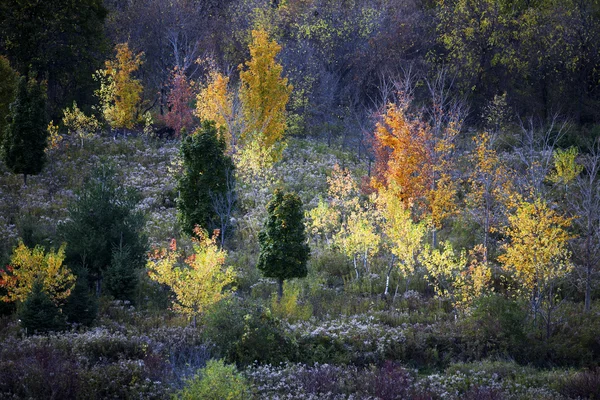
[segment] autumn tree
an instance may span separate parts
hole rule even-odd
[[[93,137],[96,132],[100,129],[100,124],[94,115],[87,116],[78,106],[75,101],[72,106],[73,107],[63,109],[63,118],[62,120],[63,124],[67,129],[68,134],[80,140],[81,148],[83,148],[84,144],[84,139],[89,139]]]
[[[45,165],[46,159],[45,151],[47,144],[48,137],[46,113],[45,85],[37,82],[33,78],[28,81],[23,77],[20,79],[15,101],[10,106],[9,124],[6,130],[3,143],[3,157],[6,165],[13,173],[22,173],[26,185],[28,175],[35,175],[40,173]]]
[[[416,218],[429,217],[434,232],[441,227],[443,221],[454,212],[456,187],[451,175],[452,165],[451,157],[454,147],[454,139],[457,133],[456,126],[436,127],[437,135],[431,125],[408,113],[408,103],[405,101],[398,104],[389,103],[381,121],[377,123],[375,130],[374,145],[376,157],[375,176],[372,180],[372,186],[377,190],[387,187],[393,182],[397,189],[395,193],[405,205],[411,207]]]
[[[287,79],[281,76],[284,67],[275,60],[282,47],[270,38],[265,29],[258,29],[251,32],[252,40],[249,46],[251,58],[245,63],[245,67],[240,66],[240,77],[241,85],[239,94],[242,107],[244,126],[239,140],[244,146],[254,141],[256,149],[263,148],[267,150],[267,159],[277,160],[280,156],[281,148],[277,147],[281,142],[286,130],[286,107],[292,88]]]
[[[484,132],[474,136],[475,147],[468,158],[472,167],[467,175],[468,191],[466,197],[466,206],[474,221],[481,227],[483,235],[483,261],[487,263],[492,245],[491,237],[494,233],[498,233],[506,211],[505,205],[509,196],[514,191],[511,187],[508,169],[504,166],[494,147],[494,138],[489,134]]]
[[[215,226],[219,217],[214,208],[213,199],[217,200],[217,196],[226,196],[228,190],[232,190],[232,172],[234,168],[231,158],[224,154],[226,145],[223,138],[219,138],[215,123],[211,121],[204,121],[199,129],[192,135],[186,137],[181,144],[181,153],[183,161],[184,170],[182,175],[179,179],[178,186],[180,195],[177,204],[181,226],[184,232],[191,234],[196,225],[208,230]],[[224,221],[220,221],[222,226]]]
[[[386,286],[384,294],[387,295],[389,290],[390,276],[393,268],[397,266],[400,273],[407,279],[407,287],[410,277],[415,271],[419,255],[423,249],[423,243],[427,230],[427,221],[423,221],[417,222],[413,221],[410,205],[405,205],[397,194],[398,189],[393,182],[388,189],[380,189],[377,204],[383,216],[383,231],[387,238],[391,252],[393,256],[386,277]]]
[[[513,275],[519,284],[519,289],[524,296],[529,299],[534,317],[538,314],[542,302],[546,302],[548,313],[552,311],[556,281],[571,271],[570,254],[568,250],[568,241],[572,238],[567,229],[571,226],[572,220],[561,215],[550,207],[544,200],[538,199],[531,202],[521,202],[514,213],[508,216],[509,226],[505,229],[508,240],[504,247],[505,253],[498,257],[504,268]],[[550,334],[550,315],[546,315],[548,334]]]
[[[215,70],[211,70],[208,75],[206,84],[199,92],[196,98],[196,115],[203,121],[214,121],[218,131],[222,132],[228,151],[232,151],[236,144],[239,129],[236,125],[234,111],[234,97],[229,87],[229,78]]]
[[[28,248],[21,240],[14,250],[9,264],[6,269],[0,271],[0,286],[6,289],[7,293],[0,300],[7,302],[24,302],[31,292],[35,282],[39,281],[43,289],[55,303],[61,304],[68,298],[75,282],[75,277],[63,263],[65,256],[65,243],[57,250],[51,250],[47,252],[39,245],[32,249]]]
[[[285,279],[306,277],[308,271],[306,265],[310,254],[310,250],[306,242],[304,219],[302,208],[302,202],[298,195],[291,193],[285,193],[280,190],[276,190],[271,200],[267,206],[268,216],[263,229],[259,234],[260,251],[257,264],[257,268],[267,277],[278,279],[278,298],[281,299],[283,292],[283,283]]]
[[[168,249],[156,250],[151,256],[147,264],[148,272],[151,279],[167,286],[172,290],[175,296],[174,301],[174,310],[192,319],[194,327],[196,326],[196,317],[202,313],[208,307],[226,297],[232,292],[229,286],[233,283],[235,276],[232,267],[224,268],[227,253],[216,244],[216,237],[210,238],[205,231],[198,227],[194,231],[193,245],[194,253],[181,262],[182,253],[177,250],[177,243],[173,239]]]
[[[141,100],[142,85],[140,80],[133,77],[133,74],[141,67],[143,52],[136,55],[131,51],[127,42],[115,45],[116,55],[114,59],[105,61],[105,68],[96,72],[95,77],[100,83],[100,88],[96,92],[96,96],[99,98],[101,110],[106,120],[113,129],[132,129],[139,118],[139,108]]]
[[[194,122],[192,104],[194,96],[190,82],[189,82],[184,70],[176,66],[171,73],[170,86],[170,91],[167,100],[167,106],[168,110],[164,117],[165,124],[174,130],[177,136],[181,135],[182,129],[189,133]]]

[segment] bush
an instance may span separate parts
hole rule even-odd
[[[235,365],[227,365],[221,360],[211,360],[207,362],[206,367],[200,370],[198,375],[191,379],[187,380],[186,385],[182,390],[177,393],[176,398],[184,400],[194,400],[198,399],[209,400],[232,400],[245,399],[249,398],[250,394],[249,386],[246,380],[236,369]]]
[[[579,372],[564,379],[559,385],[558,392],[569,398],[588,399],[600,399],[600,367],[593,370]]]

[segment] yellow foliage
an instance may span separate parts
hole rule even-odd
[[[414,273],[417,257],[423,247],[423,243],[427,229],[427,222],[414,222],[412,218],[410,208],[405,205],[397,194],[397,187],[392,183],[388,189],[380,189],[377,204],[383,215],[385,221],[383,227],[384,231],[391,242],[391,251],[398,259],[400,271],[406,276]]]
[[[282,77],[283,67],[275,59],[282,47],[274,41],[269,40],[268,33],[263,28],[251,31],[252,41],[249,47],[251,58],[245,64],[245,70],[240,64],[240,77],[241,83],[240,98],[244,120],[244,126],[240,138],[242,146],[251,141],[256,141],[258,145],[268,150],[272,149],[283,137],[286,129],[286,107],[292,88],[287,79]]]
[[[450,242],[442,242],[439,248],[433,249],[428,245],[425,246],[425,250],[420,254],[420,260],[426,271],[426,278],[431,283],[435,291],[437,297],[455,300],[456,294],[456,282],[460,275],[465,270],[467,263],[466,251],[462,250],[457,257]]]
[[[189,317],[194,318],[205,310],[205,308],[219,301],[231,293],[226,287],[233,283],[235,276],[232,268],[223,269],[227,253],[216,245],[216,237],[209,238],[207,233],[196,227],[195,233],[197,237],[193,239],[194,254],[183,260],[184,265],[180,265],[182,254],[178,252],[175,240],[173,239],[168,249],[156,250],[147,264],[148,272],[150,278],[162,284],[169,286],[174,293],[176,298],[174,310]]]
[[[139,106],[141,99],[142,85],[140,80],[132,78],[132,74],[138,70],[142,63],[143,52],[134,56],[127,43],[124,43],[115,45],[116,55],[116,59],[105,61],[105,69],[97,71],[96,75],[96,79],[100,81],[101,88],[95,93],[100,99],[104,116],[109,123],[114,128],[123,128],[132,129],[138,119]]]
[[[300,288],[288,281],[285,281],[283,294],[280,300],[275,292],[271,298],[271,310],[276,317],[285,318],[288,322],[293,323],[299,321],[307,321],[312,315],[312,308],[310,304],[299,304],[298,300],[300,293]]]
[[[48,144],[44,152],[48,152],[58,148],[63,139],[63,138],[59,133],[59,127],[52,122],[51,120],[47,127],[48,137]]]
[[[62,122],[67,129],[69,135],[73,135],[80,139],[82,149],[83,147],[84,139],[93,137],[93,135],[100,129],[100,125],[96,118],[93,115],[87,116],[80,110],[74,101],[72,108],[65,108],[63,111],[63,118]]]
[[[568,242],[572,237],[567,230],[571,226],[572,219],[561,216],[542,200],[538,199],[532,202],[521,202],[514,213],[508,217],[509,225],[506,231],[509,241],[504,247],[506,252],[498,258],[506,270],[512,273],[521,285],[524,293],[530,296],[537,296],[555,279],[565,276],[572,268],[569,258]]]
[[[233,99],[231,94],[228,90],[229,78],[214,70],[209,73],[207,85],[202,88],[197,96],[196,109],[196,115],[202,120],[210,120],[214,121],[218,130],[223,129],[225,136],[224,138],[229,150],[235,145],[232,135],[234,134],[233,129]]]
[[[67,267],[62,264],[65,257],[65,243],[57,251],[51,250],[46,254],[42,246],[37,246],[33,249],[29,249],[22,241],[14,250],[8,268],[0,271],[0,287],[7,289],[7,294],[1,297],[0,300],[7,302],[24,302],[31,291],[36,280],[41,280],[45,291],[55,303],[60,303],[67,299],[75,283],[75,277]]]
[[[320,198],[318,206],[306,212],[306,219],[307,231],[313,235],[323,237],[328,245],[333,234],[339,226],[341,218],[340,211],[333,207],[327,202]]]
[[[583,171],[583,166],[577,163],[576,159],[578,155],[578,149],[572,146],[571,148],[564,150],[559,149],[554,152],[554,169],[548,178],[552,182],[567,185],[575,179]]]

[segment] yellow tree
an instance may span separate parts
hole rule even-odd
[[[133,78],[132,74],[138,70],[142,63],[143,52],[134,56],[133,52],[129,48],[128,43],[124,43],[115,45],[116,55],[115,60],[107,60],[105,63],[105,69],[97,71],[95,75],[96,79],[100,81],[101,88],[96,91],[96,96],[100,98],[101,108],[104,116],[112,128],[120,129],[124,128],[131,129],[137,121],[139,116],[139,107],[141,100],[142,85],[140,80]]]
[[[24,302],[31,291],[35,282],[40,280],[44,290],[54,302],[59,304],[67,299],[75,284],[75,277],[67,267],[62,264],[65,257],[65,243],[57,251],[51,250],[47,254],[41,246],[37,246],[33,249],[29,249],[22,241],[14,250],[9,264],[5,270],[0,270],[0,287],[6,288],[7,294],[1,297],[0,300],[7,302]]]
[[[237,130],[235,126],[235,119],[233,109],[233,97],[228,87],[230,78],[216,71],[212,70],[208,75],[206,86],[202,87],[196,98],[196,115],[202,120],[211,120],[215,122],[217,130],[225,135],[224,139],[230,152],[235,145]]]
[[[395,264],[393,260],[397,260],[399,269],[406,279],[408,288],[408,283],[410,276],[414,273],[417,257],[423,248],[423,243],[427,230],[427,221],[414,222],[411,215],[410,205],[406,206],[397,194],[398,189],[393,182],[388,189],[380,189],[377,204],[383,216],[384,220],[383,229],[388,239],[393,257],[387,273],[385,290],[384,294],[387,295],[389,290],[390,275]]]
[[[251,58],[245,64],[245,68],[240,64],[240,76],[241,84],[239,96],[241,103],[244,124],[240,139],[242,146],[255,141],[260,148],[267,149],[269,158],[273,161],[279,159],[282,148],[281,142],[287,126],[286,117],[286,107],[293,87],[288,84],[287,78],[282,77],[283,66],[276,61],[276,56],[281,51],[281,46],[269,38],[267,31],[263,29],[256,29],[251,32],[252,39],[249,47]]]
[[[567,230],[571,225],[572,219],[562,216],[548,206],[547,202],[537,199],[532,202],[521,202],[514,213],[508,217],[509,226],[506,231],[509,241],[504,247],[505,253],[498,257],[504,268],[512,274],[520,285],[521,292],[530,300],[534,317],[538,314],[542,302],[546,300],[548,314],[546,315],[548,336],[550,332],[550,314],[553,305],[554,285],[557,279],[565,276],[572,268],[569,258],[568,242],[572,237]]]
[[[216,237],[209,238],[206,232],[197,227],[195,231],[196,236],[193,240],[194,253],[183,261],[184,265],[180,264],[182,256],[178,250],[174,238],[168,249],[156,250],[147,264],[148,272],[150,278],[171,288],[175,295],[174,310],[192,319],[194,327],[196,324],[196,317],[200,314],[209,306],[219,301],[230,294],[230,290],[225,289],[234,281],[235,274],[232,268],[224,268],[226,252],[218,247],[216,243]]]
[[[502,163],[493,145],[492,136],[486,132],[474,136],[475,148],[468,159],[472,167],[467,179],[469,190],[466,197],[467,207],[473,218],[481,227],[483,232],[483,262],[487,263],[489,255],[490,241],[490,235],[499,229],[500,220],[505,213],[505,205],[508,199],[514,191],[511,184],[508,170]]]

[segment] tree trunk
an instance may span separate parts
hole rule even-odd
[[[27,183],[27,175],[25,172],[23,175],[24,180],[24,184],[26,187]]]
[[[588,314],[591,308],[591,271],[591,265],[588,264],[586,270],[586,281],[584,311]]]

